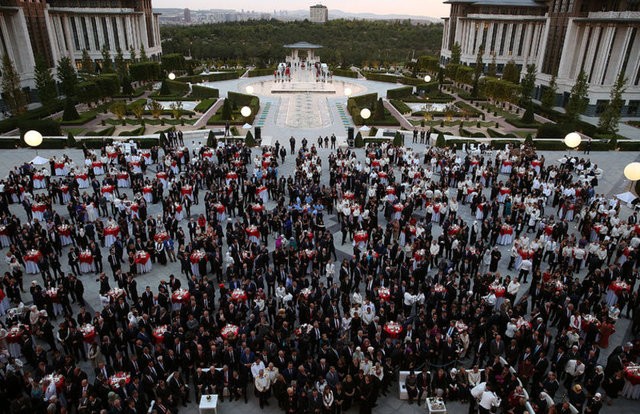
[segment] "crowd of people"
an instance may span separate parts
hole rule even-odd
[[[621,317],[632,318],[632,334],[640,330],[640,314],[636,286],[640,227],[635,213],[623,218],[619,204],[596,192],[600,170],[587,159],[566,157],[553,166],[528,146],[498,150],[395,147],[387,143],[369,144],[363,151],[339,147],[324,157],[306,139],[290,141],[289,151],[278,143],[253,150],[235,142],[188,148],[177,137],[145,151],[128,144],[83,151],[85,162],[78,166],[69,156],[51,160],[48,168],[26,163],[15,167],[0,185],[0,242],[6,254],[0,309],[2,313],[0,399],[12,412],[83,413],[175,413],[203,395],[217,394],[220,401],[257,399],[261,408],[273,401],[286,413],[339,413],[355,408],[370,414],[379,397],[395,392],[399,371],[408,372],[404,381],[409,402],[424,403],[426,396],[467,403],[470,411],[524,414],[529,403],[536,413],[569,413],[570,404],[581,412],[595,414],[622,394],[629,376],[636,375],[637,345],[615,346],[604,365],[598,361]],[[99,303],[85,298],[86,284],[98,283]],[[287,177],[282,172],[287,155],[294,157],[296,169]],[[137,278],[150,271],[155,281],[138,287]],[[28,273],[42,276],[24,290]],[[165,275],[172,261],[181,272]],[[162,213],[150,214],[157,204]]]

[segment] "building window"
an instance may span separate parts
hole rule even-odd
[[[609,100],[598,100],[596,103],[596,115],[601,115],[605,110],[609,103]]]
[[[83,33],[84,43],[86,49],[90,49],[91,47],[89,39],[87,27],[85,18],[80,18],[81,22],[82,29]]]
[[[112,26],[114,37],[114,38],[116,49],[120,47],[119,33],[118,28],[117,21],[116,17],[112,17]]]
[[[632,49],[635,43],[636,34],[638,29],[634,27],[632,30],[627,47],[622,67],[621,68],[621,72],[625,73],[627,68],[628,63]]]
[[[70,17],[70,18],[72,29],[74,40],[75,49],[79,51],[80,49],[80,45],[78,35],[78,31],[76,26],[75,19],[72,17]]]
[[[109,40],[109,37],[107,25],[106,18],[103,17],[102,19],[102,23],[104,40],[103,45],[106,45],[106,48],[109,49],[111,48]]]
[[[100,44],[98,31],[97,27],[96,18],[92,16],[91,20],[93,32],[94,41],[96,50],[100,50],[101,49]]]
[[[639,108],[640,110],[640,101],[636,100],[631,100],[633,101],[629,101],[629,104],[627,108],[627,115],[630,116],[636,116],[638,113]]]

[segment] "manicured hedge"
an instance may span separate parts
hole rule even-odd
[[[516,135],[511,133],[503,134],[500,132],[491,128],[487,128],[487,131],[490,137],[495,138],[518,138]]]
[[[454,103],[454,105],[459,108],[466,111],[469,116],[472,117],[480,117],[482,114],[482,112],[470,105],[464,102],[460,101]]]
[[[189,98],[197,100],[199,99],[218,98],[219,96],[219,90],[217,89],[196,85],[192,85],[191,93],[189,96]]]
[[[525,129],[529,128],[532,129],[536,129],[540,127],[541,123],[538,122],[530,123],[523,122],[521,118],[517,117],[513,117],[509,118],[505,118],[506,122],[518,128],[522,128]]]
[[[387,90],[387,95],[386,95],[388,99],[400,99],[412,95],[413,91],[413,87],[409,86],[404,87],[392,89]]]
[[[143,135],[145,131],[145,127],[143,126],[140,127],[130,131],[123,131],[118,134],[120,136],[138,136]]]
[[[205,99],[198,103],[194,109],[197,112],[203,113],[207,111],[217,100],[218,99],[212,98],[208,99]]]
[[[30,130],[35,130],[39,132],[44,136],[58,136],[62,135],[60,125],[57,121],[50,119],[45,119],[39,120],[34,119],[30,120],[23,120],[19,121],[18,126],[21,135]]]
[[[628,140],[630,141],[618,141],[618,149],[621,151],[640,151],[640,141],[634,141]]]
[[[391,99],[390,102],[400,113],[404,114],[409,113],[411,112],[411,108],[402,101],[395,99]]]
[[[273,75],[276,68],[267,68],[263,69],[254,69],[249,71],[247,75],[249,77],[251,77],[272,76]]]
[[[365,75],[366,79],[371,81],[375,81],[393,83],[399,83],[401,80],[401,78],[397,76],[393,75],[368,72]]]
[[[87,136],[111,136],[115,131],[115,126],[112,126],[96,131],[91,131],[85,134]]]
[[[334,76],[356,78],[358,77],[358,73],[354,71],[347,69],[340,69],[336,68],[332,70],[333,77]]]
[[[238,79],[242,72],[238,71],[230,71],[226,72],[205,74],[189,76],[183,76],[176,79],[187,84],[189,82],[194,83],[207,82],[211,82],[227,80]]]
[[[109,145],[113,143],[113,139],[111,138],[86,138],[81,140],[79,140],[81,144],[85,146],[89,149],[99,149],[101,148],[105,145]]]

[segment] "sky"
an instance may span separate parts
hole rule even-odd
[[[328,7],[331,19],[331,9],[338,9],[346,12],[357,13],[397,14],[438,17],[449,16],[449,5],[443,4],[443,0],[328,0],[319,1],[287,0],[268,1],[262,0],[218,0],[214,2],[210,0],[183,0],[177,4],[174,0],[153,0],[152,5],[157,8],[174,8],[179,4],[179,8],[202,9],[212,9],[210,8],[262,11],[273,12],[273,10],[294,10],[307,9],[312,5],[319,3]]]

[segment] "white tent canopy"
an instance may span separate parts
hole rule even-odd
[[[252,125],[248,123],[245,123],[242,128],[245,129],[251,129],[252,127]]]
[[[625,192],[625,193],[618,194],[617,193],[616,198],[625,203],[631,203],[637,198],[633,193],[629,192]]]
[[[47,164],[49,163],[49,159],[42,157],[38,155],[33,159],[29,162],[35,165],[42,165]]]

